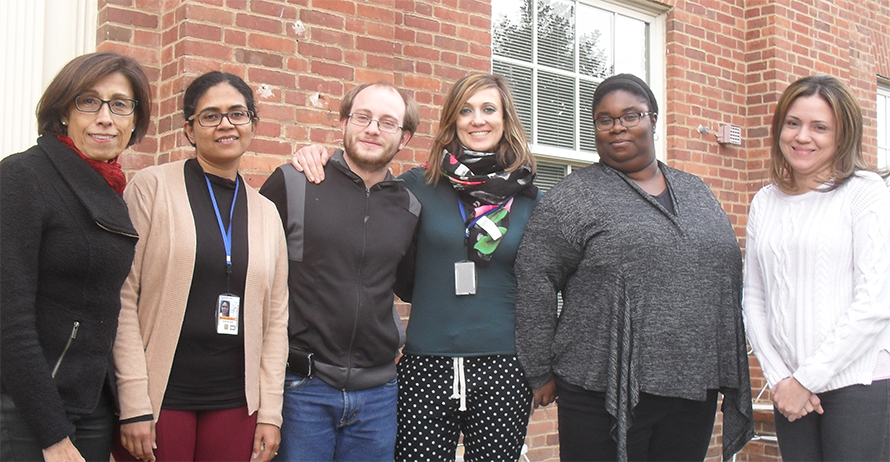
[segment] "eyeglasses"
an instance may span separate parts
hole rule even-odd
[[[231,111],[227,113],[223,113],[216,111],[208,111],[195,114],[188,118],[189,123],[190,122],[196,119],[201,126],[206,127],[215,127],[219,126],[225,117],[232,125],[243,125],[251,122],[254,116],[252,112],[244,110],[242,111]]]
[[[80,95],[74,99],[75,106],[80,112],[89,113],[95,113],[99,112],[103,104],[107,104],[109,109],[113,114],[123,116],[129,115],[134,112],[138,102],[132,99],[118,98],[110,100],[103,100],[97,97],[88,95]]]
[[[613,128],[615,120],[620,120],[621,124],[626,128],[631,128],[637,126],[643,117],[649,115],[655,115],[655,112],[641,112],[637,113],[628,113],[621,116],[616,119],[606,116],[602,116],[594,120],[594,124],[597,130],[602,131],[607,131]]]
[[[397,132],[403,128],[395,122],[390,120],[386,120],[374,119],[364,114],[353,113],[348,116],[351,124],[365,128],[369,126],[372,121],[377,121],[378,129],[382,132],[393,134]]]

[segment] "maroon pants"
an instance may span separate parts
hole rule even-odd
[[[175,461],[238,461],[245,462],[250,460],[257,421],[257,412],[249,416],[246,407],[211,411],[186,411],[162,409],[156,427],[156,439],[158,448],[154,452],[158,462]],[[121,448],[114,453],[117,461],[137,461],[125,450]],[[116,445],[120,445],[118,436]]]

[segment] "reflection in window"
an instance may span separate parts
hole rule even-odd
[[[587,76],[604,78],[610,75],[610,66],[613,54],[612,39],[612,21],[613,13],[586,5],[580,5],[578,19],[579,53],[579,72]]]

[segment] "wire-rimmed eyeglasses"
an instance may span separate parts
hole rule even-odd
[[[649,115],[655,115],[655,112],[634,112],[632,113],[627,113],[617,118],[613,118],[606,116],[600,116],[594,120],[594,124],[597,130],[602,131],[607,131],[613,128],[615,120],[619,120],[625,128],[631,128],[637,126],[643,117]]]
[[[117,98],[109,100],[103,100],[95,96],[87,95],[78,95],[74,101],[76,109],[85,113],[95,113],[99,112],[103,104],[107,104],[110,111],[116,115],[125,116],[133,114],[138,103],[135,99]]]
[[[348,116],[351,124],[364,128],[368,127],[372,121],[377,121],[378,129],[382,132],[394,134],[403,129],[402,126],[391,120],[383,120],[371,118],[367,115],[358,113],[353,113]]]
[[[247,110],[239,110],[237,111],[231,111],[226,113],[222,113],[217,111],[207,111],[195,114],[188,118],[188,121],[192,121],[196,119],[201,126],[206,127],[215,127],[219,126],[225,117],[232,125],[243,125],[251,122],[254,116],[252,112]]]

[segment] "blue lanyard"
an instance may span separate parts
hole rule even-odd
[[[500,206],[491,209],[483,214],[475,218],[473,221],[466,225],[465,232],[466,237],[469,237],[469,230],[481,219],[494,212],[500,208],[505,206],[513,197],[511,194]],[[463,221],[466,223],[466,214],[465,207],[462,201],[459,198],[458,201],[459,207]]]
[[[205,178],[218,222],[226,252],[226,270],[227,274],[232,274],[232,268],[231,254],[232,240],[231,236],[232,226],[232,219],[240,183],[239,184],[239,179],[236,175],[236,185],[230,211],[228,230],[225,229],[214,193],[208,176],[205,173]]]

